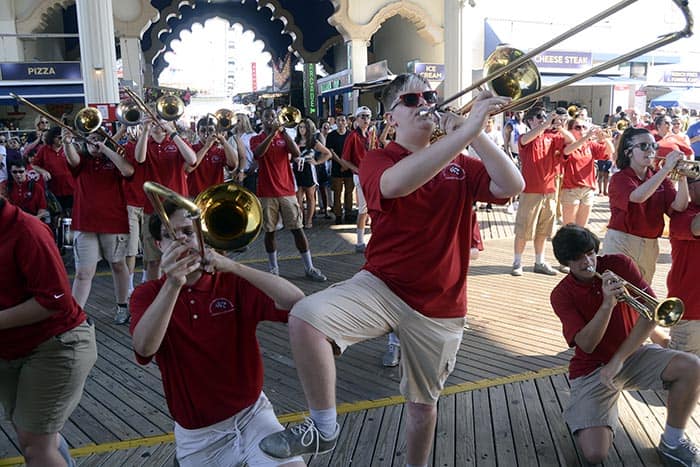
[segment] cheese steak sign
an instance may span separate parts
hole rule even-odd
[[[547,68],[560,70],[567,69],[579,69],[590,68],[592,64],[592,53],[588,52],[549,51],[545,51],[535,56],[533,60],[539,69]]]
[[[18,80],[81,80],[80,62],[27,62],[25,63],[4,63],[0,64],[0,79],[5,81]]]

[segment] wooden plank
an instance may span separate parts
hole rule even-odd
[[[308,467],[322,467],[333,466],[331,460],[335,452],[335,450],[328,452],[323,454],[313,455],[307,463]],[[340,442],[340,436],[343,436],[343,432],[345,428],[345,422],[347,418],[347,414],[343,414],[338,416],[338,423],[340,427],[340,431],[339,440]],[[337,450],[337,444],[336,447]]]
[[[454,456],[456,443],[460,443],[464,440],[455,440],[455,427],[457,422],[455,416],[456,399],[454,395],[450,395],[441,397],[438,402],[438,408],[436,428],[434,441],[430,458],[435,460],[433,465],[444,467],[451,467],[456,465]]]
[[[329,462],[329,466],[349,466],[354,464],[354,455],[357,449],[357,442],[365,420],[366,411],[358,411],[349,413],[345,416],[345,420],[342,427],[343,428],[338,438],[337,444]]]
[[[365,466],[370,466],[372,462],[377,444],[385,408],[375,408],[367,411],[357,440],[352,462],[354,465]]]
[[[474,425],[479,428],[474,432],[476,455],[476,463],[478,467],[497,466],[497,459],[494,445],[493,430],[493,426],[491,418],[491,410],[488,389],[478,389],[473,392],[473,407]]]
[[[471,467],[476,465],[475,429],[473,411],[472,392],[464,392],[455,394],[455,418],[458,422],[455,425],[455,438],[457,441],[455,447],[455,466]]]
[[[533,440],[533,435],[528,421],[525,402],[521,390],[521,383],[513,383],[504,386],[505,394],[510,422],[510,428],[512,435],[512,440],[516,450],[515,455],[518,460],[518,464],[525,465],[538,465],[537,455]]]
[[[569,466],[574,466],[581,465],[581,458],[577,450],[577,446],[571,433],[565,422],[563,415],[563,410],[567,405],[569,398],[569,388],[566,376],[562,375],[557,375],[547,379],[539,379],[534,382],[540,395],[540,399],[542,403],[544,417],[548,424],[553,441],[560,461],[560,465]]]
[[[660,462],[655,450],[663,430],[646,404],[637,391],[628,392],[624,390],[618,402],[618,408],[620,415],[621,422],[629,436],[632,446],[628,447],[627,449],[619,453],[622,458],[627,459],[633,455],[638,455],[641,460],[639,462],[645,465],[655,465]]]
[[[508,405],[505,394],[505,390],[503,386],[495,386],[488,389],[490,401],[494,440],[496,453],[496,457],[498,465],[517,465],[516,449],[513,441],[513,437],[508,409]]]
[[[537,387],[532,379],[514,385],[513,392],[517,393],[515,386],[520,392],[520,397],[522,397],[522,404],[526,414],[528,427],[527,432],[531,436],[536,457],[542,466],[559,465],[565,456],[557,456],[557,447],[552,437],[553,433],[549,425],[552,421],[547,419]],[[571,458],[575,459],[575,452],[573,457],[569,456],[566,463],[561,465],[578,465],[575,463],[571,463]],[[518,418],[523,417],[518,414]],[[516,447],[520,446],[519,442]]]
[[[380,427],[377,435],[376,444],[373,456],[370,463],[364,464],[373,467],[379,467],[391,465],[398,440],[404,406],[404,404],[388,406],[384,408]]]

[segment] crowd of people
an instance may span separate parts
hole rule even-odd
[[[85,380],[96,358],[94,326],[84,311],[99,260],[110,265],[114,284],[114,324],[129,325],[136,361],[145,365],[155,359],[162,374],[166,400],[174,421],[177,458],[181,466],[222,465],[304,465],[301,455],[334,450],[338,436],[334,357],[355,343],[389,334],[384,366],[401,366],[400,392],[406,399],[407,466],[425,466],[431,451],[439,395],[454,366],[466,322],[468,265],[482,248],[475,211],[480,203],[506,205],[515,216],[512,276],[525,275],[522,258],[528,241],[534,243],[535,274],[567,274],[551,293],[551,306],[562,322],[564,338],[575,351],[570,365],[571,397],[564,416],[588,462],[601,462],[607,457],[617,424],[616,402],[622,390],[636,388],[668,389],[668,417],[658,448],[663,460],[689,466],[700,463],[700,452],[683,432],[700,396],[700,300],[691,275],[700,253],[700,182],[678,168],[697,153],[699,124],[665,109],[652,109],[648,120],[620,109],[601,126],[594,125],[584,109],[547,109],[540,104],[508,116],[501,131],[493,117],[510,100],[482,91],[466,117],[447,112],[436,117],[437,93],[417,74],[402,74],[381,93],[384,112],[377,121],[368,106],[318,122],[306,117],[290,124],[283,109],[265,108],[258,121],[240,113],[231,128],[223,129],[211,114],[197,120],[194,132],[162,119],[145,118],[140,125],[119,130],[116,147],[96,134],[82,136],[37,117],[34,133],[25,144],[0,136],[2,163],[0,213],[2,222],[0,256],[5,266],[0,275],[11,287],[0,295],[0,335],[6,344],[0,354],[0,402],[14,425],[27,465],[73,465],[60,431],[79,400]],[[153,181],[188,198],[227,180],[242,185],[260,198],[267,271],[250,268],[200,243],[192,220],[183,206],[165,199],[161,213],[150,203],[142,188],[144,181]],[[281,228],[291,232],[308,280],[324,283],[328,278],[314,265],[307,234],[317,218],[356,226],[354,251],[365,256],[365,266],[350,279],[308,296],[281,275],[275,236]],[[292,353],[311,415],[302,423],[282,429],[264,392],[262,358],[255,334],[259,321],[288,321]],[[685,301],[685,314],[668,335],[630,305],[629,283],[650,294],[665,216],[669,216],[673,263],[668,278],[668,293]],[[596,195],[608,196],[612,214],[603,243],[586,227]],[[59,250],[64,219],[70,219],[75,275],[71,288]],[[136,257],[143,254],[144,284],[134,280]],[[546,260],[545,247],[550,238],[556,266]],[[49,399],[36,388],[52,388]],[[446,135],[433,137],[437,124]]]

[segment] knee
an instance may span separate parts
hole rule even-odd
[[[608,455],[608,451],[602,446],[588,446],[586,447],[582,447],[582,453],[586,461],[590,464],[600,464],[604,462]]]
[[[127,266],[124,260],[119,262],[116,262],[111,264],[112,269],[114,273],[121,273],[128,272]]]
[[[437,415],[437,406],[430,404],[426,404],[414,402],[407,402],[407,408],[409,416],[412,418],[413,423],[419,425],[421,424],[432,423],[435,419]]]
[[[79,281],[91,281],[94,276],[94,270],[90,268],[91,269],[84,269],[80,268],[76,270],[75,279]]]

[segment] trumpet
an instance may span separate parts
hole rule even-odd
[[[620,296],[616,298],[620,301],[626,303],[643,317],[663,327],[670,327],[676,324],[682,319],[685,309],[683,301],[679,298],[673,297],[669,297],[661,301],[613,273],[615,279],[621,281],[626,291]],[[602,280],[602,275],[590,267],[586,269],[598,278]]]
[[[669,178],[676,181],[682,177],[693,179],[700,177],[700,161],[681,159],[676,164],[669,174]],[[665,161],[667,157],[658,156],[654,156],[655,160]]]

